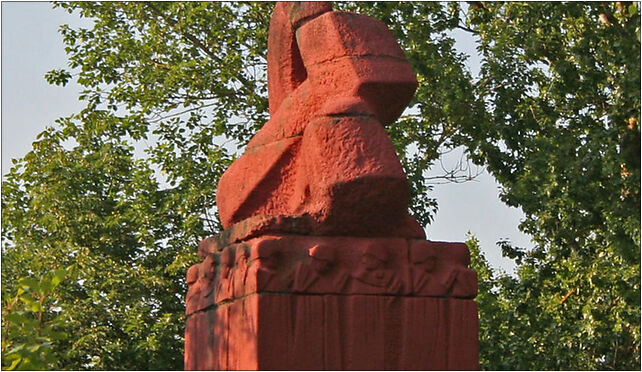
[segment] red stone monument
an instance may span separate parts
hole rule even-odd
[[[399,45],[384,23],[363,15],[333,11],[327,2],[278,2],[271,19],[268,46],[268,85],[271,118],[250,141],[244,154],[221,176],[216,201],[225,231],[200,243],[198,251],[204,262],[191,267],[187,274],[187,322],[185,340],[185,370],[235,369],[349,369],[370,370],[393,369],[478,369],[478,354],[477,277],[468,267],[470,256],[465,243],[428,242],[420,225],[408,214],[409,184],[383,126],[394,122],[412,98],[418,82]]]

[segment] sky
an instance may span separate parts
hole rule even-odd
[[[66,87],[50,86],[43,77],[48,70],[66,67],[67,61],[61,35],[57,32],[60,24],[68,24],[73,27],[87,23],[61,9],[53,9],[51,4],[46,2],[3,2],[1,6],[1,135],[2,175],[7,174],[11,166],[11,159],[23,157],[30,149],[35,138],[46,126],[53,125],[56,119],[70,115],[81,110],[85,105],[77,99],[80,87],[71,81]],[[466,241],[468,231],[478,238],[483,252],[493,266],[512,273],[514,266],[510,260],[501,257],[501,251],[496,242],[507,238],[516,246],[527,248],[533,247],[529,237],[518,230],[518,226],[524,215],[519,209],[508,207],[499,200],[499,186],[485,170],[475,180],[457,184],[451,183],[435,185],[430,197],[435,197],[439,204],[439,210],[433,223],[426,228],[427,238],[434,241]],[[479,59],[476,55],[473,41],[464,31],[455,33],[458,48],[470,56],[469,67],[473,75],[479,71]],[[462,151],[455,151],[443,159],[445,166],[454,165]],[[440,174],[438,168],[430,174]]]

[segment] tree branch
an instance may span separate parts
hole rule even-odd
[[[458,28],[462,30],[470,33],[475,35],[479,35],[480,34],[479,32],[472,29],[468,27],[461,25],[457,25],[456,28]]]
[[[158,118],[148,119],[148,123],[152,124],[153,123],[170,118],[182,115],[183,114],[196,110],[216,105],[219,102],[213,102],[209,104],[204,104],[199,106],[187,109],[186,110],[164,116],[159,116]]]
[[[179,34],[191,42],[198,48],[211,58],[217,63],[223,64],[222,58],[220,58],[206,45],[197,38],[190,34],[185,32],[181,31],[177,24],[177,22],[168,17],[165,16],[159,9],[154,6],[152,2],[143,2],[143,5],[148,7],[157,17],[159,17],[175,30]],[[250,82],[241,75],[239,75],[235,78],[240,81],[246,89],[246,90],[251,91],[250,86]]]
[[[575,292],[575,289],[573,289],[570,291],[561,299],[560,304],[563,304],[571,295],[572,294]]]

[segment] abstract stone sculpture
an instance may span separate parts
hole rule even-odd
[[[392,144],[383,127],[397,119],[412,97],[417,85],[415,76],[401,49],[385,24],[372,18],[356,14],[331,11],[330,3],[277,3],[271,22],[268,44],[268,87],[271,118],[251,140],[244,155],[232,164],[221,178],[217,194],[217,205],[224,228],[254,216],[290,216],[307,221],[308,233],[323,234],[347,234],[362,236],[397,236],[423,238],[423,230],[408,214],[409,189],[407,180]]]
[[[383,126],[395,121],[410,101],[417,85],[414,73],[392,34],[382,22],[362,15],[333,11],[327,2],[277,3],[271,20],[268,47],[268,81],[271,118],[250,141],[244,154],[227,169],[218,186],[217,201],[224,232],[201,242],[198,251],[204,262],[191,267],[187,274],[187,320],[185,350],[185,369],[478,369],[477,308],[473,300],[477,291],[477,275],[468,268],[469,254],[465,243],[428,242],[419,224],[408,215],[409,189],[407,179]]]

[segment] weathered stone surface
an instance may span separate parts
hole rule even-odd
[[[192,315],[188,318],[186,336],[186,370],[210,370],[231,369],[254,370],[427,370],[463,370],[478,369],[477,306],[473,300],[448,298],[357,295],[345,296],[333,294],[323,295],[288,295],[267,293],[250,295]]]
[[[477,295],[477,278],[475,273],[467,267],[470,259],[467,247],[462,243],[450,243],[400,238],[369,238],[290,235],[264,235],[224,247],[221,251],[206,253],[203,262],[192,266],[188,271],[187,315],[203,310],[225,302],[257,293],[287,293],[361,295],[408,295],[418,297],[446,297],[470,299]]]
[[[477,284],[477,274],[468,268],[471,259],[465,243],[428,242],[420,225],[408,215],[409,191],[407,179],[383,126],[394,122],[411,99],[417,84],[413,71],[391,33],[382,22],[360,15],[333,11],[327,2],[277,3],[271,20],[268,47],[268,86],[271,118],[250,141],[244,154],[232,164],[220,180],[216,199],[224,231],[199,243],[198,252],[204,261],[189,268],[187,275],[185,370],[236,369],[350,369],[369,370],[392,369],[478,369],[478,361]]]
[[[470,260],[467,246],[462,243],[450,243],[400,238],[369,238],[290,235],[265,235],[227,246],[220,251],[206,252],[204,261],[191,267],[187,273],[188,292],[187,297],[187,315],[215,305],[251,294],[272,292],[277,293],[339,294],[406,295],[430,297],[474,298],[477,294],[477,275],[467,267]]]
[[[393,122],[401,113],[412,97],[417,84],[414,74],[403,53],[385,24],[372,18],[355,14],[331,11],[327,3],[278,3],[272,18],[268,49],[268,76],[271,118],[249,143],[245,154],[232,164],[220,180],[217,196],[217,203],[223,226],[227,228],[246,219],[258,216],[292,216],[313,219],[309,233],[331,235],[350,234],[360,236],[400,235],[411,238],[423,237],[423,231],[408,214],[409,186],[391,142],[381,125]]]
[[[467,247],[461,243],[432,242],[417,239],[311,236],[295,235],[263,235],[213,250],[202,249],[205,259],[188,270],[187,316],[185,362],[186,369],[431,369],[478,369],[477,308],[473,299],[477,292],[477,276],[467,266],[470,261]],[[206,241],[202,246],[213,246]]]

